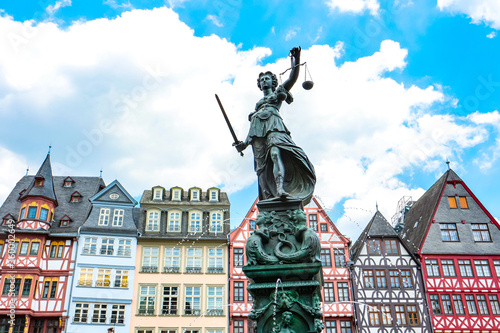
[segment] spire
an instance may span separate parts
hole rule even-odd
[[[30,185],[22,197],[24,198],[28,196],[41,196],[53,200],[57,203],[57,199],[54,190],[53,178],[50,159],[50,153],[48,153],[45,159],[40,168],[36,174]]]
[[[448,159],[446,162],[448,169],[449,171],[450,169],[450,162]]]

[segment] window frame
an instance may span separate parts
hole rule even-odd
[[[458,231],[457,224],[455,223],[439,223],[439,225],[441,233],[441,238],[443,242],[460,242],[460,239]]]
[[[471,228],[473,235],[474,241],[477,243],[481,242],[486,242],[491,243],[492,241],[491,234],[487,223],[473,223],[471,224]],[[481,228],[481,227],[485,227],[486,228]]]
[[[99,212],[98,223],[99,226],[108,226],[109,224],[109,222],[111,210],[110,208],[101,207]]]

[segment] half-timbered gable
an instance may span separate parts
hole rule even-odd
[[[36,174],[22,177],[0,208],[0,216],[11,216],[0,227],[0,238],[5,248],[0,258],[1,289],[0,306],[0,332],[8,321],[11,307],[15,313],[15,330],[42,333],[62,332],[65,328],[68,315],[68,304],[73,271],[75,266],[76,246],[75,238],[90,210],[90,203],[88,199],[98,191],[103,183],[99,177],[70,177],[70,183],[67,176],[53,176],[49,154]],[[78,201],[72,200],[72,195],[77,191],[80,199]]]
[[[351,241],[341,234],[320,204],[318,199],[314,197],[304,209],[306,213],[308,226],[318,233],[321,243],[321,257],[323,268],[324,285],[323,290],[323,312],[326,332],[353,332],[353,322],[354,310],[351,298],[351,286],[348,267],[346,263],[350,260],[348,248]],[[245,245],[247,239],[256,227],[255,222],[259,213],[256,200],[239,226],[230,233],[230,312],[231,317],[230,326],[230,332],[253,332],[253,323],[248,319],[248,315],[252,309],[253,300],[247,290],[248,281],[241,268],[246,264]]]
[[[89,216],[80,229],[78,239],[77,258],[69,308],[70,320],[68,324],[68,332],[88,332],[92,325],[99,324],[115,326],[115,332],[122,333],[130,332],[131,306],[133,295],[137,241],[137,228],[138,208],[134,208],[138,203],[123,187],[116,179],[102,190],[90,198],[92,208]]]
[[[420,266],[416,259],[402,242],[397,234],[381,213],[378,210],[351,249],[351,261],[350,265],[355,303],[357,324],[359,332],[431,332],[429,316],[427,309],[424,303],[425,295]]]
[[[435,332],[443,332],[447,331],[460,332],[478,331],[485,332],[498,332],[500,325],[500,231],[499,224],[491,215],[457,174],[450,169],[418,200],[404,216],[404,226],[400,233],[404,242],[408,244],[421,261],[427,290],[427,301],[431,310],[432,324]]]

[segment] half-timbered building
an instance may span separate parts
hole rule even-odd
[[[54,333],[64,331],[67,323],[69,298],[76,253],[76,238],[78,229],[84,222],[90,211],[90,198],[105,185],[100,177],[83,177],[53,176],[49,153],[35,176],[25,176],[21,178],[0,208],[2,223],[0,227],[0,244],[4,245],[0,252],[0,284],[1,288],[0,305],[0,332],[13,332]],[[9,325],[12,318],[14,325]]]
[[[323,289],[323,310],[325,329],[325,333],[349,333],[354,332],[353,325],[354,311],[351,300],[351,290],[349,272],[346,264],[349,260],[349,249],[350,240],[341,234],[320,204],[319,200],[315,196],[304,209],[306,213],[309,227],[317,232],[321,241],[321,259],[323,267],[324,284]],[[230,272],[229,290],[230,314],[230,333],[253,332],[253,322],[247,318],[252,308],[253,300],[247,291],[248,281],[241,268],[246,264],[245,247],[246,241],[256,226],[256,219],[258,215],[257,201],[255,201],[240,225],[230,233],[230,262],[229,266]]]
[[[69,312],[70,318],[66,333],[88,333],[92,326],[101,329],[109,327],[113,327],[115,333],[126,333],[130,332],[131,307],[133,292],[137,242],[137,226],[138,208],[134,208],[137,202],[116,179],[91,198],[92,208],[90,215],[79,230],[76,266],[71,293],[71,301],[69,305]]]
[[[449,169],[444,174],[410,209],[403,217],[401,236],[403,240],[419,258],[422,264],[427,293],[426,300],[430,308],[433,329],[436,333],[447,332],[500,332],[500,229],[498,223],[463,181],[453,170]]]
[[[351,258],[350,267],[358,332],[366,333],[403,332],[431,332],[430,318],[425,302],[425,292],[419,262],[402,242],[397,234],[381,213],[377,211],[351,249]]]

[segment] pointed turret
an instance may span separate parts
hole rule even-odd
[[[42,197],[54,201],[56,207],[57,205],[57,198],[54,189],[54,185],[51,165],[50,158],[50,153],[48,153],[46,158],[32,181],[27,189],[24,193],[21,199],[22,200],[28,197],[35,196]]]

